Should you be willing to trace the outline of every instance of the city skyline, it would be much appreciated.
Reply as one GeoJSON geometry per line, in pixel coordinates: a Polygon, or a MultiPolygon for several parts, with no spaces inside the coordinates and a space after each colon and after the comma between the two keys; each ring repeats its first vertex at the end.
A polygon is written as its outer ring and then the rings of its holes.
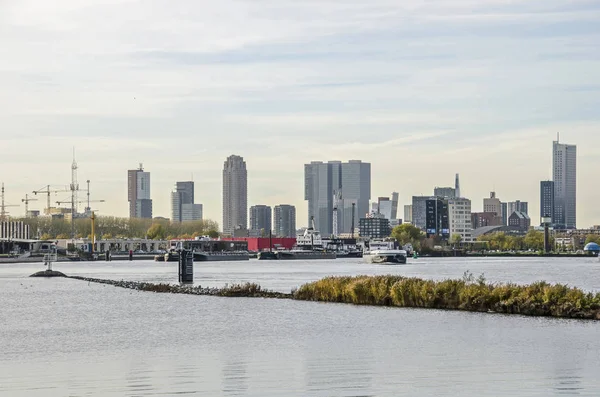
{"type": "MultiPolygon", "coordinates": [[[[318,8],[288,0],[267,4],[248,1],[207,4],[182,0],[176,9],[169,2],[158,0],[150,8],[140,2],[96,1],[47,3],[5,2],[0,7],[1,45],[10,55],[3,64],[0,117],[3,169],[12,170],[0,176],[7,189],[7,202],[18,205],[27,193],[46,185],[68,185],[72,145],[78,148],[79,181],[92,180],[92,196],[107,199],[94,207],[101,214],[128,217],[123,172],[142,161],[152,173],[153,213],[166,217],[170,211],[170,192],[175,181],[194,173],[207,218],[222,223],[220,163],[230,153],[240,153],[253,167],[248,189],[249,203],[295,204],[300,227],[308,219],[303,196],[303,164],[314,159],[359,159],[372,164],[372,198],[399,191],[399,205],[409,205],[412,195],[431,194],[431,186],[450,186],[454,174],[460,172],[462,196],[471,198],[475,212],[489,191],[496,191],[503,200],[528,200],[530,214],[539,214],[539,181],[551,178],[549,144],[560,131],[562,140],[578,145],[578,180],[596,180],[600,162],[599,68],[596,51],[600,28],[591,16],[600,12],[600,4],[589,2],[534,1],[511,3],[464,1],[403,2],[378,0],[362,4],[343,0],[320,2],[318,8]],[[170,150],[180,142],[186,143],[186,151],[170,150]],[[109,15],[115,26],[103,23],[109,15]]],[[[580,183],[577,189],[577,226],[584,227],[600,223],[593,184],[580,183]]],[[[24,206],[10,209],[11,215],[24,214],[24,206]]],[[[43,202],[31,202],[31,209],[41,209],[43,202]]]]}

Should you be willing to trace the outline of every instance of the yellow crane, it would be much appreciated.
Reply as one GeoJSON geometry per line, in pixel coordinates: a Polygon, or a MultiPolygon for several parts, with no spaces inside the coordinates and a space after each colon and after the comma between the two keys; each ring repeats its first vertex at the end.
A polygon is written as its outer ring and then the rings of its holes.
{"type": "Polygon", "coordinates": [[[48,215],[50,214],[51,202],[51,194],[54,193],[64,193],[72,191],[66,187],[63,189],[51,189],[51,185],[46,185],[46,186],[40,189],[33,191],[33,194],[36,195],[39,193],[46,193],[47,195],[47,209],[48,215]]]}

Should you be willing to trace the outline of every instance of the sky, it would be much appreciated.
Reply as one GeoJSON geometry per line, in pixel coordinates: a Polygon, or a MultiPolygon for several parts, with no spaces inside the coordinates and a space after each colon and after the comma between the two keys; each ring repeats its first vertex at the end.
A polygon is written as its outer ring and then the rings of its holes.
{"type": "MultiPolygon", "coordinates": [[[[578,145],[578,227],[600,224],[598,175],[600,167],[600,3],[596,0],[429,0],[220,0],[144,0],[0,0],[0,179],[6,186],[6,201],[21,206],[8,208],[12,216],[24,215],[23,197],[46,185],[66,186],[70,183],[72,151],[75,146],[81,187],[90,179],[92,199],[107,201],[93,205],[100,215],[128,216],[127,171],[142,163],[151,174],[155,216],[170,216],[170,193],[177,180],[195,180],[197,201],[204,205],[204,217],[222,222],[222,166],[227,155],[238,154],[247,161],[249,204],[295,204],[298,226],[307,225],[307,204],[304,200],[303,164],[313,161],[361,159],[372,164],[372,198],[400,192],[400,205],[409,204],[413,195],[432,195],[434,186],[452,186],[455,173],[460,173],[462,194],[473,201],[473,211],[482,211],[482,200],[494,189],[502,201],[529,201],[533,224],[539,215],[539,181],[551,179],[552,142],[559,131],[562,142],[578,145]]],[[[30,202],[30,209],[43,209],[45,201],[30,202]]],[[[69,196],[57,194],[51,199],[62,200],[69,196]]]]}

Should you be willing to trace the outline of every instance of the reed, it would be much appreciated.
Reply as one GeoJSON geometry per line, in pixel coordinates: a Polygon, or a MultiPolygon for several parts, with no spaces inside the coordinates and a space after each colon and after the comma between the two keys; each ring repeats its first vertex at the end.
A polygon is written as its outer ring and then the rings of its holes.
{"type": "Polygon", "coordinates": [[[331,277],[303,285],[293,293],[294,299],[301,300],[346,303],[361,305],[368,305],[425,308],[482,312],[491,312],[526,315],[600,320],[600,293],[585,292],[580,289],[560,284],[552,284],[542,281],[527,285],[487,283],[483,275],[476,280],[469,273],[460,280],[450,280],[436,281],[394,276],[331,277]]]}

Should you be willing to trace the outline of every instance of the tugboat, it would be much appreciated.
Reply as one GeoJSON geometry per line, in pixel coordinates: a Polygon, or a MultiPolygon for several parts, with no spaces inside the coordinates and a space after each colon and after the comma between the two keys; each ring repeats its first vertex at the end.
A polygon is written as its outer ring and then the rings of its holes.
{"type": "Polygon", "coordinates": [[[374,241],[376,240],[370,242],[368,252],[363,253],[363,257],[367,263],[382,264],[406,264],[407,260],[407,252],[396,247],[397,242],[388,240],[380,241],[374,241]]]}
{"type": "Polygon", "coordinates": [[[270,229],[269,234],[269,251],[262,251],[257,253],[257,259],[262,260],[274,260],[279,259],[278,257],[278,253],[273,251],[272,248],[273,247],[272,240],[272,232],[270,229]]]}

